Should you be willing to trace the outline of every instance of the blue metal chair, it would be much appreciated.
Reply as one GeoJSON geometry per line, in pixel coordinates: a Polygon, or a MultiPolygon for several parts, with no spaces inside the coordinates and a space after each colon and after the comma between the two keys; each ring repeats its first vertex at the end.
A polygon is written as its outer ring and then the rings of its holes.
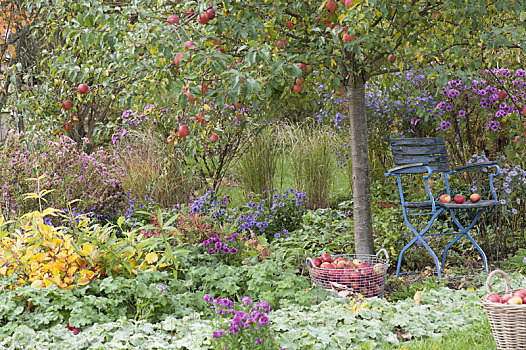
{"type": "Polygon", "coordinates": [[[499,202],[493,184],[494,177],[500,175],[500,168],[496,162],[473,163],[451,170],[444,138],[404,138],[391,140],[391,148],[395,167],[389,170],[384,176],[396,176],[399,190],[404,220],[415,237],[401,250],[398,260],[396,274],[400,276],[400,268],[403,256],[406,250],[416,242],[420,242],[424,246],[434,259],[436,266],[439,281],[441,277],[441,271],[444,267],[448,250],[461,238],[465,236],[475,247],[482,256],[485,271],[487,272],[487,261],[485,253],[473,239],[468,232],[476,223],[482,213],[491,207],[496,209],[499,202]],[[496,167],[496,173],[490,173],[489,180],[489,185],[493,200],[481,200],[475,203],[467,202],[462,204],[448,203],[443,203],[434,197],[431,191],[429,181],[432,175],[437,173],[443,175],[446,193],[451,196],[448,179],[450,176],[463,171],[467,171],[482,167],[496,167]],[[402,183],[402,174],[417,174],[426,173],[423,177],[429,200],[421,202],[407,202],[404,198],[402,183]],[[435,233],[426,233],[440,214],[448,210],[459,231],[457,232],[435,233]],[[445,248],[440,266],[438,257],[425,241],[424,237],[425,236],[457,235],[445,248]],[[471,210],[476,212],[470,224],[465,227],[459,222],[455,213],[460,210],[471,210]],[[420,232],[410,223],[409,216],[416,216],[420,217],[429,216],[427,224],[420,232]],[[417,212],[423,209],[427,212],[417,212]]]}

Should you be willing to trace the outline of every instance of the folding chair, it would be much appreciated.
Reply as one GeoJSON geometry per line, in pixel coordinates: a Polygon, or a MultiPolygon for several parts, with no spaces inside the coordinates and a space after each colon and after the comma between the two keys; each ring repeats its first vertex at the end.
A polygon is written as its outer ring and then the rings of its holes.
{"type": "Polygon", "coordinates": [[[396,176],[398,185],[404,220],[415,236],[401,251],[399,255],[396,274],[400,276],[400,268],[403,256],[406,250],[416,242],[420,242],[424,246],[434,259],[436,266],[439,281],[441,277],[441,271],[444,267],[448,250],[461,238],[465,236],[475,247],[482,256],[485,271],[487,272],[487,261],[485,253],[473,239],[468,232],[476,223],[482,213],[492,206],[495,210],[499,202],[493,184],[494,177],[500,175],[500,168],[496,162],[474,163],[459,167],[452,171],[450,170],[448,156],[444,138],[404,138],[391,140],[391,148],[395,167],[389,170],[384,176],[396,176]],[[481,200],[475,203],[467,202],[462,204],[450,203],[442,203],[434,198],[429,185],[429,179],[433,174],[438,173],[443,175],[446,193],[451,196],[448,177],[462,171],[468,171],[482,167],[495,167],[497,172],[489,174],[489,185],[493,200],[481,200]],[[417,174],[426,173],[423,177],[429,200],[421,202],[405,202],[401,177],[405,174],[417,174]],[[432,233],[426,233],[440,214],[448,210],[453,220],[460,232],[432,233]],[[441,268],[437,256],[427,243],[423,237],[440,235],[457,235],[446,247],[442,255],[441,268]],[[471,210],[476,212],[470,224],[466,228],[459,222],[455,213],[460,210],[471,210]],[[429,217],[427,224],[420,232],[410,222],[408,216],[429,217]],[[417,212],[423,209],[427,212],[417,212]]]}

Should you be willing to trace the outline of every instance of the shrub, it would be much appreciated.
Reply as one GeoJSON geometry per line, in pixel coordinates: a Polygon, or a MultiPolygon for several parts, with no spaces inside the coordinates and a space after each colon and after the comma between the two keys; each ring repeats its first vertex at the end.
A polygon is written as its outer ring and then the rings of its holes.
{"type": "MultiPolygon", "coordinates": [[[[20,213],[36,210],[35,204],[31,202],[23,202],[22,194],[35,192],[33,183],[25,180],[31,177],[45,176],[38,184],[40,189],[54,189],[47,196],[48,205],[57,208],[66,209],[69,203],[76,199],[81,200],[76,203],[76,211],[94,212],[101,218],[113,217],[124,208],[127,196],[122,187],[121,179],[124,173],[115,158],[101,148],[90,154],[78,150],[76,143],[67,136],[61,136],[56,139],[47,139],[42,135],[37,135],[34,139],[20,135],[12,135],[0,151],[0,186],[2,190],[2,199],[6,217],[14,218],[20,213]]],[[[83,142],[90,142],[86,138],[83,142]]]]}
{"type": "MultiPolygon", "coordinates": [[[[76,284],[85,285],[95,278],[101,277],[101,265],[92,262],[95,257],[93,245],[87,243],[76,245],[74,237],[53,226],[44,224],[43,215],[37,212],[23,217],[17,230],[0,240],[0,276],[17,276],[19,285],[30,281],[32,287],[45,287],[54,284],[63,289],[72,289],[76,284]]],[[[53,213],[52,209],[47,209],[44,214],[53,213]]],[[[4,234],[9,233],[4,230],[4,234]]]]}

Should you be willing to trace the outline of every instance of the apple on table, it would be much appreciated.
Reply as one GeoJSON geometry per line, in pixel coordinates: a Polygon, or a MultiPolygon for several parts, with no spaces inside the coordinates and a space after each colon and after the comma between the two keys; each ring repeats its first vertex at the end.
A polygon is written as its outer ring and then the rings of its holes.
{"type": "Polygon", "coordinates": [[[461,195],[458,195],[454,196],[454,202],[457,204],[462,204],[464,203],[466,198],[464,197],[466,196],[461,195]]]}
{"type": "Polygon", "coordinates": [[[442,203],[450,203],[451,201],[451,196],[447,194],[444,194],[439,197],[439,201],[442,203]]]}
{"type": "Polygon", "coordinates": [[[481,197],[478,193],[474,193],[472,194],[471,194],[469,198],[472,203],[476,203],[476,202],[480,201],[481,197]]]}

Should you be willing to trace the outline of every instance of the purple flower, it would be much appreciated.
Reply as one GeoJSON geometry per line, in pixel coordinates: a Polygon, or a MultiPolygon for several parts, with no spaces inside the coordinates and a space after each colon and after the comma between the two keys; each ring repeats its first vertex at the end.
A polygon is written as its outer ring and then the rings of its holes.
{"type": "Polygon", "coordinates": [[[443,130],[447,130],[450,126],[451,128],[451,123],[446,121],[442,121],[440,124],[440,129],[443,130]]]}
{"type": "Polygon", "coordinates": [[[270,321],[269,320],[268,316],[264,315],[265,316],[260,317],[258,322],[258,326],[260,327],[264,325],[268,325],[270,321]]]}
{"type": "Polygon", "coordinates": [[[205,294],[204,297],[204,301],[208,303],[208,301],[209,303],[211,299],[212,301],[212,296],[209,294],[205,294]]]}
{"type": "Polygon", "coordinates": [[[466,115],[466,111],[462,110],[459,111],[459,116],[462,117],[466,115]]]}
{"type": "Polygon", "coordinates": [[[224,329],[220,329],[213,332],[213,339],[215,340],[223,336],[223,335],[225,331],[224,329]]]}

